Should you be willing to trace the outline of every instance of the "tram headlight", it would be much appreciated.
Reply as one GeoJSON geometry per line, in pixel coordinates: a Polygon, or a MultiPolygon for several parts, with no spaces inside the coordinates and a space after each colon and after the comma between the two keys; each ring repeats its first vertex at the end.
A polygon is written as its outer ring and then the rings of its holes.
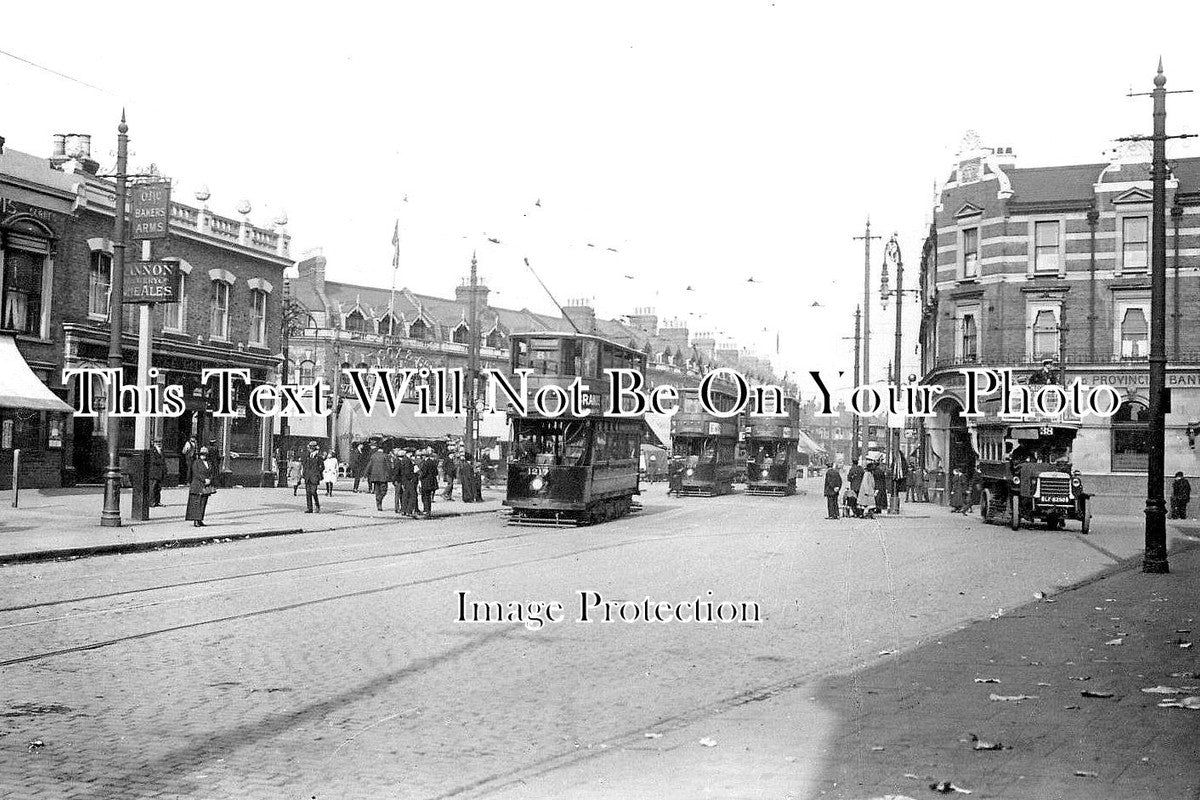
{"type": "Polygon", "coordinates": [[[694,475],[694,469],[690,468],[689,467],[686,471],[686,475],[690,477],[694,475]]]}
{"type": "Polygon", "coordinates": [[[530,483],[530,488],[534,491],[541,491],[544,487],[544,482],[543,478],[539,476],[532,479],[530,483]]]}

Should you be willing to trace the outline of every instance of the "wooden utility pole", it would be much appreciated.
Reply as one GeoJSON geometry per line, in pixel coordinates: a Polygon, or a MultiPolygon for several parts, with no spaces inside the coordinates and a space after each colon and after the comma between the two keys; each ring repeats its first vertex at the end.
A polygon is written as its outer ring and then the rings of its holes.
{"type": "MultiPolygon", "coordinates": [[[[870,364],[870,252],[872,239],[881,240],[882,236],[872,236],[870,232],[871,226],[869,216],[866,222],[864,235],[852,238],[863,241],[864,245],[864,276],[863,283],[864,287],[862,308],[861,385],[866,385],[870,383],[869,368],[870,364]]],[[[855,424],[856,429],[861,423],[862,437],[859,453],[864,458],[869,450],[870,425],[864,420],[855,424]]]]}

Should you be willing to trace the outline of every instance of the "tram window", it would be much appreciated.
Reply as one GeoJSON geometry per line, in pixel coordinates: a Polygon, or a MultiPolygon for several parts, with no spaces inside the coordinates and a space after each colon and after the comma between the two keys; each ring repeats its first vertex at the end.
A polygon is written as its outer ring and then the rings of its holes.
{"type": "Polygon", "coordinates": [[[529,357],[529,365],[538,373],[548,375],[560,375],[560,349],[558,340],[537,339],[532,342],[529,357]]]}
{"type": "Polygon", "coordinates": [[[594,378],[599,376],[598,368],[599,352],[599,345],[595,340],[587,339],[582,342],[582,369],[581,374],[589,378],[594,378]]]}

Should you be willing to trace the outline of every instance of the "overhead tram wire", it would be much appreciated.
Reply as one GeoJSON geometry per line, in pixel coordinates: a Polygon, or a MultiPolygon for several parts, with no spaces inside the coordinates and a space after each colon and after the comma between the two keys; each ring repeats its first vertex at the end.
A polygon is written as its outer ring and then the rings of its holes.
{"type": "Polygon", "coordinates": [[[110,91],[46,66],[10,52],[0,49],[0,55],[2,55],[48,73],[113,97],[119,96],[110,91]]]}

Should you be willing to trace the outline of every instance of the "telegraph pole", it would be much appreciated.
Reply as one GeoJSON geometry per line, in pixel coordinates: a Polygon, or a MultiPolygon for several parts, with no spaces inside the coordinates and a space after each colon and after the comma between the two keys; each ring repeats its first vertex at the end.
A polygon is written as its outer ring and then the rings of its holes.
{"type": "Polygon", "coordinates": [[[477,298],[478,279],[476,255],[473,251],[470,269],[470,286],[468,332],[468,358],[466,426],[464,438],[464,449],[468,457],[474,458],[476,454],[476,434],[478,418],[477,399],[477,386],[479,375],[479,361],[480,333],[478,325],[479,312],[477,298]]]}
{"type": "MultiPolygon", "coordinates": [[[[123,368],[122,341],[122,303],[125,263],[126,190],[128,150],[128,130],[124,109],[118,128],[118,144],[114,216],[113,255],[108,313],[110,329],[108,367],[121,373],[123,368]]],[[[122,478],[119,456],[121,418],[114,416],[119,398],[115,386],[110,384],[107,405],[107,430],[108,460],[105,476],[104,503],[100,525],[107,527],[118,527],[122,525],[120,495],[122,478]]]]}
{"type": "MultiPolygon", "coordinates": [[[[843,339],[852,338],[854,342],[854,385],[858,387],[860,379],[861,318],[861,307],[856,305],[854,317],[855,321],[854,333],[853,337],[843,337],[843,339]]],[[[859,455],[859,442],[858,435],[860,422],[858,417],[852,415],[851,430],[851,441],[849,457],[852,465],[857,462],[859,455]]],[[[832,448],[830,452],[832,459],[832,448]]]]}
{"type": "MultiPolygon", "coordinates": [[[[881,240],[882,236],[872,236],[870,232],[871,228],[869,217],[866,222],[864,235],[852,237],[856,240],[862,240],[864,244],[864,286],[862,310],[862,363],[861,384],[866,385],[870,383],[869,371],[870,357],[870,251],[872,239],[881,240]]],[[[856,430],[861,424],[862,438],[859,453],[864,459],[869,451],[870,425],[866,419],[860,420],[856,419],[855,426],[856,430]]]]}
{"type": "MultiPolygon", "coordinates": [[[[1166,541],[1165,470],[1165,417],[1167,396],[1165,388],[1166,358],[1166,181],[1168,170],[1165,152],[1166,139],[1191,138],[1188,134],[1166,136],[1166,81],[1160,57],[1153,91],[1149,93],[1153,101],[1153,133],[1151,137],[1140,136],[1124,137],[1121,141],[1143,141],[1148,138],[1152,143],[1151,301],[1149,373],[1149,428],[1145,538],[1143,573],[1162,574],[1169,572],[1166,541]]],[[[1131,95],[1146,96],[1145,92],[1131,95]]]]}

